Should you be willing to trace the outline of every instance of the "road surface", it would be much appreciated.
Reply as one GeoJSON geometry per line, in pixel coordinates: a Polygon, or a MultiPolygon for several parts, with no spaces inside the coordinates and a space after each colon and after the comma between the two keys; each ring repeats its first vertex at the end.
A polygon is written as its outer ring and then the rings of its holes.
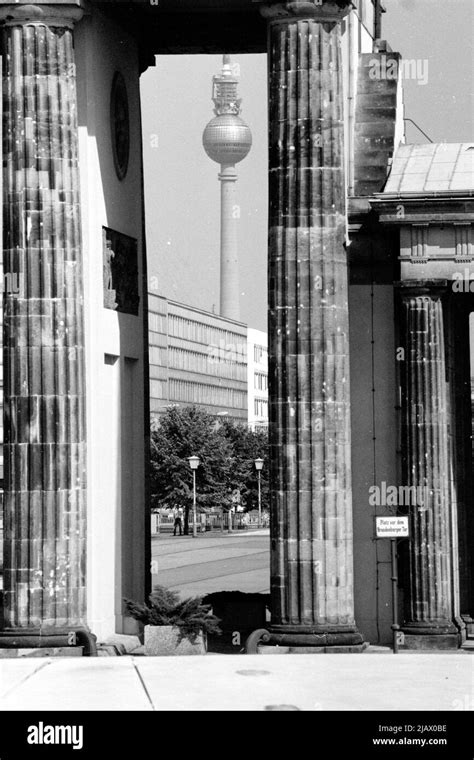
{"type": "Polygon", "coordinates": [[[176,536],[166,534],[152,537],[152,586],[159,584],[180,592],[185,596],[203,595],[218,591],[269,592],[269,531],[264,529],[256,532],[236,532],[232,534],[215,532],[196,537],[176,536]]]}

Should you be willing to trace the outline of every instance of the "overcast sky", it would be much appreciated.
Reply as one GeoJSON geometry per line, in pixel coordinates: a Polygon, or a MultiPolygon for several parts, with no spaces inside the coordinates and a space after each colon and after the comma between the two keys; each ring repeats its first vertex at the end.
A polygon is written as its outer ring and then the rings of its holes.
{"type": "MultiPolygon", "coordinates": [[[[176,300],[218,312],[219,294],[219,198],[218,165],[209,160],[202,147],[202,131],[212,116],[211,77],[221,69],[220,56],[160,56],[156,65],[142,75],[142,97],[148,260],[151,285],[160,293],[176,300]]],[[[405,80],[405,115],[417,122],[434,142],[470,142],[474,140],[474,0],[384,0],[388,11],[383,17],[383,36],[405,59],[417,60],[422,81],[405,80]]],[[[238,225],[240,270],[241,315],[251,327],[266,330],[267,176],[267,123],[266,56],[241,55],[234,58],[241,68],[240,92],[243,99],[242,115],[253,131],[253,147],[247,158],[238,166],[237,201],[242,209],[238,225]]],[[[412,126],[407,124],[407,142],[426,142],[425,138],[412,126]]]]}

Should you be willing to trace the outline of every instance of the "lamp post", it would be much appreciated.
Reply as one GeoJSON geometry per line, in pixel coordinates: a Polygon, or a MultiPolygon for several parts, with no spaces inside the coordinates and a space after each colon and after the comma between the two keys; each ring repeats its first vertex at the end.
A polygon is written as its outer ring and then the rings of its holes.
{"type": "Polygon", "coordinates": [[[197,527],[196,523],[197,519],[196,510],[196,471],[200,464],[200,460],[198,456],[192,456],[188,458],[189,464],[193,474],[193,538],[197,537],[197,527]]]}
{"type": "Polygon", "coordinates": [[[257,473],[258,479],[258,527],[261,528],[261,471],[264,464],[264,460],[260,458],[256,458],[254,462],[257,473]]]}

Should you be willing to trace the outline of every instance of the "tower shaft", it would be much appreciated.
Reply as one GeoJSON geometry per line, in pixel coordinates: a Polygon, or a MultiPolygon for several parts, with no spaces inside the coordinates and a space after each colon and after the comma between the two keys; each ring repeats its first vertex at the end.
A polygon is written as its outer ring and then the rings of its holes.
{"type": "Polygon", "coordinates": [[[221,229],[220,252],[220,315],[240,322],[239,285],[237,232],[237,220],[239,216],[239,210],[236,204],[235,184],[237,179],[237,174],[233,165],[222,165],[219,177],[221,185],[221,229]]]}

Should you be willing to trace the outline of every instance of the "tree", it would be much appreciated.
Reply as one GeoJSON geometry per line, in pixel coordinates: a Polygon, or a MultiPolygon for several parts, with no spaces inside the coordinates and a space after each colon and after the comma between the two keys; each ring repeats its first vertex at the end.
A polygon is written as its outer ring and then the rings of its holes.
{"type": "Polygon", "coordinates": [[[214,416],[196,406],[170,406],[153,427],[151,433],[151,470],[152,502],[153,506],[170,507],[181,504],[184,508],[184,534],[189,534],[189,514],[192,504],[192,473],[187,458],[196,454],[202,461],[196,472],[197,510],[214,506],[228,510],[233,504],[233,496],[237,493],[246,510],[258,508],[258,478],[254,463],[256,458],[262,458],[264,462],[261,478],[262,508],[268,507],[268,436],[266,430],[252,431],[245,425],[226,420],[219,424],[214,416]]]}
{"type": "Polygon", "coordinates": [[[237,424],[230,420],[225,420],[222,425],[222,430],[232,446],[234,464],[229,477],[229,487],[233,490],[239,490],[242,501],[247,511],[258,508],[258,476],[255,467],[255,459],[261,458],[265,461],[261,473],[261,486],[262,508],[269,508],[269,478],[268,455],[268,431],[264,429],[258,429],[253,431],[243,424],[237,424]]]}
{"type": "Polygon", "coordinates": [[[170,507],[180,504],[184,506],[184,534],[189,535],[189,512],[193,502],[192,481],[192,473],[189,465],[188,456],[197,455],[202,461],[196,472],[197,509],[226,504],[229,498],[228,491],[228,484],[233,462],[233,454],[232,445],[221,429],[217,429],[215,417],[195,406],[170,406],[152,428],[151,435],[151,470],[152,504],[170,507]]]}

